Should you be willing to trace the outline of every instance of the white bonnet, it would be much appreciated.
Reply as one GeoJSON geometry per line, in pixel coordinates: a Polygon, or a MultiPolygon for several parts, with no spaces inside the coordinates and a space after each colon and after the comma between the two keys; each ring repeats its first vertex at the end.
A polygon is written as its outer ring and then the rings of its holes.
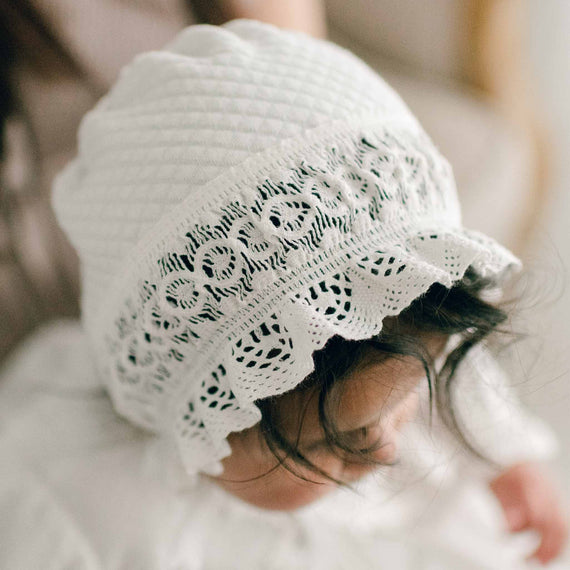
{"type": "Polygon", "coordinates": [[[452,171],[396,93],[357,57],[335,45],[257,22],[240,20],[221,27],[197,26],[186,29],[164,50],[140,55],[122,73],[116,85],[84,119],[79,134],[79,155],[56,180],[53,208],[82,259],[83,318],[101,373],[119,413],[169,441],[175,441],[187,472],[220,472],[219,460],[230,453],[227,434],[254,425],[261,417],[254,401],[292,389],[313,369],[312,354],[335,334],[352,339],[367,338],[381,331],[383,317],[397,314],[436,282],[451,286],[471,265],[485,275],[499,274],[518,262],[507,250],[480,234],[462,228],[452,171]]]}

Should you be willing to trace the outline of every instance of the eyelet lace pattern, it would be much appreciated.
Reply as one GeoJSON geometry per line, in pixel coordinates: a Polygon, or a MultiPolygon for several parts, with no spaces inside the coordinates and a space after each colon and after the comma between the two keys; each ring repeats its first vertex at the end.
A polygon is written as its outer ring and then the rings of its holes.
{"type": "Polygon", "coordinates": [[[221,472],[219,460],[231,453],[226,436],[256,424],[261,418],[254,401],[291,390],[313,369],[312,353],[335,334],[357,340],[379,333],[385,316],[397,314],[436,282],[449,286],[471,265],[484,274],[497,274],[518,263],[510,253],[490,239],[462,228],[451,169],[420,130],[396,128],[370,118],[362,128],[330,126],[264,155],[256,168],[254,161],[213,180],[203,189],[201,201],[190,197],[158,224],[159,229],[142,242],[120,279],[110,285],[100,309],[85,323],[97,348],[99,362],[118,411],[143,428],[176,440],[187,472],[221,472]]]}

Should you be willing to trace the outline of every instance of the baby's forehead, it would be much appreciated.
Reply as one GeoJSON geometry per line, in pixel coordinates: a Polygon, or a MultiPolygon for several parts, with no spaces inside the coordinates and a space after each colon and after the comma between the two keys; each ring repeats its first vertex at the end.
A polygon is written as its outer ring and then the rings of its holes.
{"type": "Polygon", "coordinates": [[[357,418],[365,419],[369,417],[371,421],[376,416],[387,414],[412,393],[425,378],[425,371],[422,363],[414,357],[408,356],[391,356],[379,361],[371,361],[357,369],[347,377],[343,383],[338,398],[338,413],[339,421],[351,422],[357,418]]]}
{"type": "MultiPolygon", "coordinates": [[[[333,386],[327,395],[327,414],[334,418],[335,427],[342,431],[354,430],[381,419],[389,419],[391,413],[403,401],[416,391],[417,387],[425,378],[423,366],[420,361],[412,357],[392,357],[377,359],[364,363],[333,386]]],[[[322,388],[318,385],[305,389],[297,389],[283,395],[276,400],[276,408],[282,429],[291,434],[297,434],[301,426],[304,433],[317,433],[322,430],[319,411],[319,394],[322,388]]]]}

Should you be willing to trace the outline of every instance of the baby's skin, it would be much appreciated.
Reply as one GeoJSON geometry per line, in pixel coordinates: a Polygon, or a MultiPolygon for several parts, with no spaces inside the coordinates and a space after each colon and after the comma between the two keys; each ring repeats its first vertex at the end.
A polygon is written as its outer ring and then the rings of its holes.
{"type": "Polygon", "coordinates": [[[540,542],[534,553],[529,557],[545,564],[557,557],[565,546],[568,538],[568,522],[561,504],[559,491],[542,466],[534,463],[520,463],[507,468],[497,477],[491,481],[490,488],[499,501],[505,516],[509,530],[513,533],[528,530],[535,530],[540,535],[540,542]]]}
{"type": "MultiPolygon", "coordinates": [[[[370,455],[376,463],[367,462],[336,449],[331,449],[324,438],[324,432],[319,420],[316,390],[295,390],[280,397],[277,412],[281,432],[318,468],[335,480],[351,484],[382,464],[387,466],[397,460],[399,431],[414,416],[418,405],[417,386],[426,377],[422,365],[410,356],[379,361],[373,358],[363,364],[345,380],[336,416],[339,429],[348,434],[358,448],[366,448],[381,443],[370,455]]],[[[280,462],[266,444],[257,425],[241,432],[231,434],[228,439],[233,453],[223,460],[224,474],[213,479],[225,490],[251,504],[265,509],[290,510],[309,504],[332,491],[338,485],[334,481],[283,456],[280,462]]],[[[568,530],[558,491],[541,466],[533,463],[523,463],[508,468],[490,482],[490,489],[500,502],[510,531],[535,530],[540,534],[540,544],[531,557],[545,564],[560,554],[567,540],[568,530]]],[[[436,355],[441,351],[444,340],[431,342],[430,352],[436,355]]]]}

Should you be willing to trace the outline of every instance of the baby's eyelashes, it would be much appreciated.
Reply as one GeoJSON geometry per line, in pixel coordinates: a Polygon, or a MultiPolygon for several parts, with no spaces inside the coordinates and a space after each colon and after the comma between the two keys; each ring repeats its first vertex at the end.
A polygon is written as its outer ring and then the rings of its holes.
{"type": "Polygon", "coordinates": [[[308,446],[303,450],[303,454],[316,461],[320,459],[336,459],[342,462],[345,466],[373,468],[380,466],[392,466],[397,460],[397,446],[395,442],[382,436],[378,429],[364,427],[344,435],[343,440],[345,448],[330,443],[325,440],[321,440],[308,446]]]}

